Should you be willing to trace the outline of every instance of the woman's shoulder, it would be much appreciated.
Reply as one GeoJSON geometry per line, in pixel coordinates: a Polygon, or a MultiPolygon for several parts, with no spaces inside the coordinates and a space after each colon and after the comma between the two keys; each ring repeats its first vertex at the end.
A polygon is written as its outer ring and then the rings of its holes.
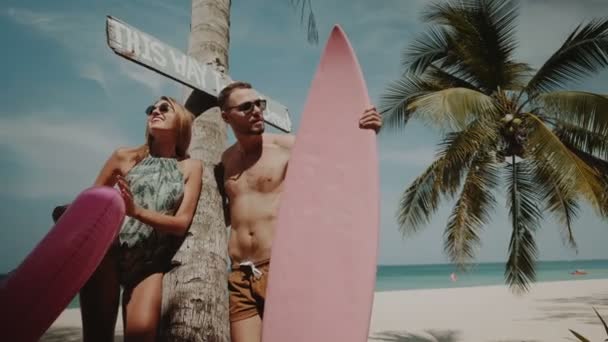
{"type": "Polygon", "coordinates": [[[119,147],[114,150],[113,155],[115,157],[122,160],[127,160],[136,159],[141,156],[141,155],[146,153],[145,148],[145,146],[137,146],[135,147],[119,147]]]}
{"type": "Polygon", "coordinates": [[[143,146],[129,147],[119,147],[114,150],[111,157],[114,161],[119,169],[124,173],[128,172],[131,168],[146,157],[147,153],[147,148],[144,144],[143,146]]]}

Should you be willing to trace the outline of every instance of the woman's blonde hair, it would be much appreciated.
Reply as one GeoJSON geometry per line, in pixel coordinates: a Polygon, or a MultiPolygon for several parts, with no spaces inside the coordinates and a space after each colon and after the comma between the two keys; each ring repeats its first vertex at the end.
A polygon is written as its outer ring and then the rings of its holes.
{"type": "MultiPolygon", "coordinates": [[[[174,99],[168,96],[161,96],[156,102],[163,100],[168,101],[176,114],[176,125],[175,129],[176,139],[176,155],[178,159],[185,159],[189,157],[188,152],[192,134],[192,124],[195,116],[188,110],[174,99]]],[[[142,147],[142,151],[147,155],[149,152],[149,148],[152,143],[153,137],[150,133],[147,124],[146,127],[146,144],[142,147]]]]}

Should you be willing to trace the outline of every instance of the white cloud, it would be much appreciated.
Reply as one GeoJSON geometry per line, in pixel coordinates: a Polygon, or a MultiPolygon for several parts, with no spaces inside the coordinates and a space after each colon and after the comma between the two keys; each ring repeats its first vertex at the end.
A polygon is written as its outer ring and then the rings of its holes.
{"type": "Polygon", "coordinates": [[[173,82],[153,71],[133,63],[125,60],[121,60],[120,64],[120,72],[131,80],[136,82],[140,84],[149,89],[156,96],[162,95],[163,85],[168,84],[168,82],[173,82]]]}
{"type": "MultiPolygon", "coordinates": [[[[162,94],[164,85],[176,86],[176,84],[162,76],[124,59],[111,52],[105,41],[105,17],[88,13],[72,13],[64,15],[53,12],[11,8],[7,12],[8,16],[18,23],[36,31],[45,36],[57,42],[73,56],[72,63],[75,67],[78,74],[85,79],[94,81],[102,87],[107,95],[124,81],[124,77],[140,84],[151,91],[153,96],[162,94]]],[[[169,9],[173,12],[180,11],[178,7],[169,6],[169,8],[162,8],[164,13],[169,9]]],[[[160,10],[152,16],[156,20],[164,15],[160,10]]],[[[157,6],[164,6],[158,2],[157,6]]]]}
{"type": "Polygon", "coordinates": [[[7,15],[18,23],[32,28],[47,33],[55,33],[62,30],[66,27],[63,22],[57,14],[46,12],[38,12],[27,9],[9,8],[6,12],[7,15]]]}
{"type": "Polygon", "coordinates": [[[104,91],[108,94],[108,82],[106,78],[103,70],[101,66],[97,64],[93,63],[88,63],[90,64],[85,64],[80,67],[80,75],[82,78],[91,80],[97,82],[104,91]]]}
{"type": "Polygon", "coordinates": [[[84,188],[91,185],[104,162],[116,147],[133,144],[112,125],[101,122],[88,122],[70,121],[60,122],[38,118],[46,116],[14,116],[10,118],[4,117],[0,119],[0,145],[10,150],[18,159],[11,162],[19,168],[6,171],[18,174],[12,178],[16,180],[0,190],[13,196],[32,198],[40,198],[50,196],[74,196],[84,188]]]}

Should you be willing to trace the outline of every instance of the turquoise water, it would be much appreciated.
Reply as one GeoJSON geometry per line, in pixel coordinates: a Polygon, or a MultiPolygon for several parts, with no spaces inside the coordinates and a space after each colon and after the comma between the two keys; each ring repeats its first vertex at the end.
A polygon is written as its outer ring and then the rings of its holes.
{"type": "MultiPolygon", "coordinates": [[[[456,272],[455,266],[448,264],[420,265],[378,266],[376,291],[384,291],[415,289],[446,288],[492,285],[505,285],[504,271],[506,263],[481,263],[476,265],[467,273],[456,272]],[[452,282],[449,275],[454,271],[458,281],[452,282]]],[[[575,261],[545,261],[537,263],[536,272],[536,278],[538,282],[592,279],[608,279],[608,260],[577,260],[575,261]],[[589,273],[585,275],[574,276],[569,273],[577,269],[583,269],[589,273]]]]}
{"type": "MultiPolygon", "coordinates": [[[[467,273],[456,272],[455,266],[448,264],[418,265],[398,265],[392,266],[384,265],[378,266],[376,287],[376,291],[386,291],[416,289],[448,288],[491,285],[504,285],[504,263],[481,263],[476,265],[467,273]],[[450,276],[452,272],[456,273],[457,281],[451,281],[450,276]]],[[[559,281],[593,279],[608,279],[608,260],[578,260],[574,261],[545,261],[537,263],[537,281],[541,282],[550,281],[559,281]],[[574,276],[569,273],[576,269],[583,269],[589,273],[581,276],[574,276]]],[[[71,308],[79,307],[77,295],[68,306],[71,308]]]]}

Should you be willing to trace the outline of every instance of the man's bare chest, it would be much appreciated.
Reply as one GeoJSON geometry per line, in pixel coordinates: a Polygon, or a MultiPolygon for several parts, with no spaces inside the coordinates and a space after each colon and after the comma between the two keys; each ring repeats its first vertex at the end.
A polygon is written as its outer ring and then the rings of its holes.
{"type": "Polygon", "coordinates": [[[279,191],[284,180],[288,164],[289,154],[287,150],[279,148],[264,149],[262,154],[257,158],[252,159],[244,158],[236,152],[226,167],[224,181],[227,194],[230,198],[249,193],[271,193],[279,191]]]}

